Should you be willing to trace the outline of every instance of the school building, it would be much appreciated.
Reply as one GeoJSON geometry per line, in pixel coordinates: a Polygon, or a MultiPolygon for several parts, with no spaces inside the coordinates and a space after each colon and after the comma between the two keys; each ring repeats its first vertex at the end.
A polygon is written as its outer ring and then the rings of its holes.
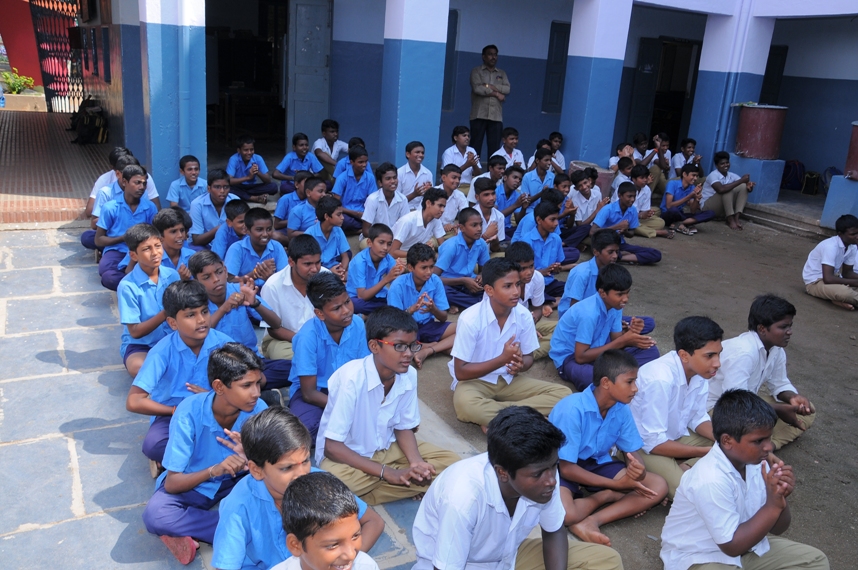
{"type": "MultiPolygon", "coordinates": [[[[470,122],[470,69],[481,64],[481,51],[488,43],[499,47],[498,67],[507,72],[512,89],[503,106],[503,125],[518,128],[522,153],[529,157],[537,141],[557,129],[566,136],[562,150],[567,159],[606,165],[616,145],[638,133],[668,132],[675,150],[681,137],[694,137],[709,169],[714,151],[733,151],[740,111],[732,104],[750,101],[788,107],[778,159],[800,159],[808,170],[821,172],[832,165],[844,171],[853,122],[858,120],[858,5],[854,0],[492,0],[88,0],[81,0],[77,53],[84,91],[100,100],[109,117],[112,143],[125,144],[149,166],[161,190],[175,177],[177,157],[190,152],[204,159],[214,145],[226,148],[236,135],[248,132],[260,139],[278,141],[285,153],[293,133],[301,131],[316,139],[322,118],[338,119],[342,141],[356,135],[365,139],[372,161],[404,162],[404,146],[411,140],[423,141],[430,169],[450,143],[452,127],[470,122]]],[[[751,201],[778,202],[781,162],[734,158],[733,170],[745,169],[764,183],[751,201]]],[[[839,200],[838,208],[858,209],[858,204],[839,200]]],[[[858,183],[846,181],[850,197],[858,183]]],[[[265,156],[270,164],[282,156],[265,156]]]]}

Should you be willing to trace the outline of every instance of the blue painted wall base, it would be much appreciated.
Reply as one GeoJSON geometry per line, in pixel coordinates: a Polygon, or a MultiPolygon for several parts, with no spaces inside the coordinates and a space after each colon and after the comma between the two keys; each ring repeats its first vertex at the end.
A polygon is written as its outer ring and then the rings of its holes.
{"type": "Polygon", "coordinates": [[[740,157],[730,152],[730,170],[739,175],[749,174],[752,181],[756,183],[754,190],[748,196],[748,203],[758,204],[777,202],[785,164],[784,160],[764,160],[740,157]]]}
{"type": "Polygon", "coordinates": [[[842,175],[833,177],[829,188],[824,206],[820,224],[823,227],[834,229],[836,220],[841,216],[846,214],[850,214],[858,216],[858,180],[847,179],[842,175]]]}

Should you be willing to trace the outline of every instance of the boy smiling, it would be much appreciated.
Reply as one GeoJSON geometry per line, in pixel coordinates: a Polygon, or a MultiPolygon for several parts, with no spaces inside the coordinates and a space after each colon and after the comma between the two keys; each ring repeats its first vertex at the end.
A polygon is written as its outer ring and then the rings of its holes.
{"type": "Polygon", "coordinates": [[[270,213],[264,208],[252,208],[245,216],[245,226],[248,234],[242,239],[229,247],[224,262],[232,278],[247,276],[253,278],[256,284],[261,287],[270,276],[288,265],[288,259],[282,245],[276,241],[272,241],[273,227],[273,219],[270,213]]]}

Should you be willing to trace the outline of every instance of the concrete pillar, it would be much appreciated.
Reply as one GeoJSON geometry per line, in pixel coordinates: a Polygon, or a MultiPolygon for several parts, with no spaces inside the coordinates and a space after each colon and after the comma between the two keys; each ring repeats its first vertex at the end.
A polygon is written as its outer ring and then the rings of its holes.
{"type": "Polygon", "coordinates": [[[384,45],[382,75],[379,158],[400,165],[405,162],[405,147],[410,141],[419,140],[425,145],[425,165],[434,172],[439,155],[438,143],[441,112],[449,0],[387,0],[385,12],[384,45]]]}
{"type": "Polygon", "coordinates": [[[178,177],[178,159],[184,154],[193,154],[200,160],[203,177],[207,167],[206,155],[205,0],[177,0],[166,2],[159,0],[140,0],[139,5],[143,79],[143,102],[146,143],[150,169],[163,201],[171,181],[178,177]]]}
{"type": "Polygon", "coordinates": [[[570,38],[559,131],[565,136],[563,152],[567,160],[582,160],[602,165],[606,164],[614,149],[613,135],[633,0],[614,0],[607,2],[600,0],[576,0],[572,12],[570,38]]]}
{"type": "Polygon", "coordinates": [[[740,109],[731,107],[730,104],[759,100],[776,19],[755,17],[750,13],[754,2],[740,2],[737,14],[730,16],[708,15],[704,37],[689,131],[689,136],[697,140],[697,153],[704,157],[703,167],[706,172],[711,171],[713,154],[723,150],[731,153],[734,149],[740,109]]]}

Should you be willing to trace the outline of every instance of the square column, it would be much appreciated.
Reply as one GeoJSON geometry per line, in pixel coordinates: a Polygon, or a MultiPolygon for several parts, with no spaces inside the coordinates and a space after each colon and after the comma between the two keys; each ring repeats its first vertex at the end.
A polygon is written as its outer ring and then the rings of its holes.
{"type": "Polygon", "coordinates": [[[439,156],[438,142],[441,114],[449,0],[386,0],[382,78],[379,155],[381,159],[400,165],[405,162],[405,146],[416,139],[425,145],[425,164],[434,174],[439,156]]]}
{"type": "Polygon", "coordinates": [[[201,161],[201,177],[205,177],[207,166],[206,126],[205,37],[205,0],[177,0],[170,2],[159,0],[140,0],[139,6],[142,68],[143,72],[143,101],[144,127],[150,172],[161,194],[162,204],[171,181],[177,178],[178,158],[186,154],[193,154],[201,161]]]}
{"type": "Polygon", "coordinates": [[[614,150],[613,134],[632,8],[633,0],[615,0],[608,2],[597,0],[576,0],[573,6],[567,64],[559,129],[565,135],[563,152],[568,161],[581,160],[603,165],[607,163],[614,150]]]}

